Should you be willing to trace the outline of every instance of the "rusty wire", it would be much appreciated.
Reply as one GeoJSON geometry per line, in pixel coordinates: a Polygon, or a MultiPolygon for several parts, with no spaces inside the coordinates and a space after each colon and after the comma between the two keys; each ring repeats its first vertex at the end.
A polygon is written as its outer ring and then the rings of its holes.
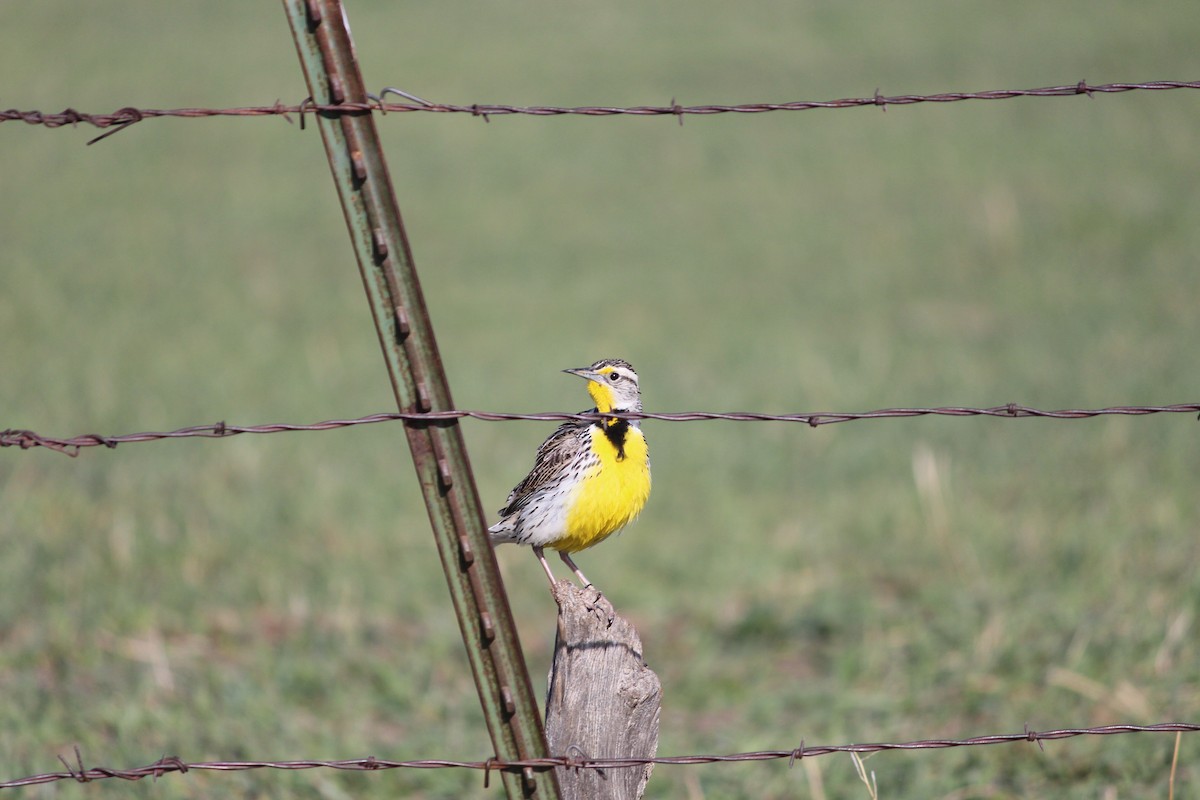
{"type": "Polygon", "coordinates": [[[388,87],[368,103],[315,104],[310,98],[293,106],[277,101],[273,105],[229,108],[187,108],[161,109],[126,107],[107,113],[87,113],[68,108],[58,113],[13,109],[0,110],[0,122],[15,121],[52,128],[85,124],[110,131],[88,142],[93,143],[146,119],[167,117],[198,118],[221,116],[252,117],[298,115],[303,126],[306,113],[341,115],[355,114],[419,112],[468,114],[488,120],[495,115],[559,116],[568,115],[595,117],[624,116],[673,116],[682,124],[683,116],[731,113],[754,114],[777,111],[798,111],[822,108],[835,109],[873,106],[885,109],[889,106],[955,102],[969,100],[998,100],[1022,97],[1059,97],[1179,89],[1200,89],[1200,81],[1165,80],[1134,83],[1123,82],[1092,85],[1082,80],[1074,84],[1037,88],[935,93],[927,95],[910,94],[885,96],[877,90],[873,95],[822,101],[799,101],[772,103],[713,104],[684,106],[672,100],[667,106],[584,106],[570,107],[485,104],[458,105],[429,102],[408,93],[388,87]],[[390,103],[380,99],[390,93],[409,99],[412,103],[390,103]]]}
{"type": "Polygon", "coordinates": [[[390,421],[403,421],[413,424],[445,424],[465,418],[487,421],[578,421],[591,422],[606,418],[684,422],[724,420],[742,422],[798,422],[813,427],[857,420],[906,418],[923,416],[1068,419],[1088,419],[1101,416],[1140,416],[1169,413],[1200,413],[1200,403],[1147,406],[1117,406],[1095,409],[1042,410],[1014,403],[987,408],[955,407],[889,408],[865,412],[814,412],[775,414],[752,412],[618,412],[602,414],[594,411],[575,413],[560,412],[516,413],[465,410],[379,413],[352,419],[328,420],[311,424],[280,423],[246,426],[230,425],[224,422],[186,427],[166,432],[144,432],[116,435],[85,434],[68,438],[57,438],[22,429],[0,430],[0,448],[13,447],[28,449],[43,447],[75,457],[82,448],[102,445],[111,449],[120,444],[186,438],[223,438],[236,435],[329,430],[390,421]]]}
{"type": "Polygon", "coordinates": [[[1084,736],[1104,736],[1135,733],[1200,732],[1200,724],[1175,722],[1146,725],[1116,725],[1036,731],[1027,728],[1019,733],[987,735],[958,739],[929,739],[903,742],[832,745],[807,745],[803,742],[795,748],[716,755],[694,755],[640,758],[593,758],[577,755],[506,761],[493,757],[480,762],[439,759],[401,760],[380,759],[373,756],[344,760],[219,761],[188,763],[175,756],[166,756],[149,765],[127,769],[84,767],[79,749],[75,749],[75,765],[60,757],[66,771],[34,775],[0,782],[0,788],[12,788],[70,780],[82,783],[108,778],[136,781],[147,777],[158,778],[169,773],[187,773],[191,771],[242,771],[262,769],[299,770],[322,768],[349,771],[373,771],[405,768],[414,769],[458,768],[484,771],[486,782],[492,771],[546,770],[561,767],[573,769],[614,769],[639,767],[649,763],[657,765],[694,765],[735,762],[755,762],[787,759],[789,768],[800,759],[836,753],[866,754],[884,751],[910,751],[1029,742],[1037,743],[1041,747],[1044,742],[1084,736]]]}

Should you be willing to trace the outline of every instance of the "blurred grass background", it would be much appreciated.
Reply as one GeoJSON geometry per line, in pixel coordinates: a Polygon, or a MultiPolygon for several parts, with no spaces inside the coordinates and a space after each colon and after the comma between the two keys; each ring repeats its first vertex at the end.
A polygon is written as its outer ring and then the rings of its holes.
{"type": "MultiPolygon", "coordinates": [[[[1183,91],[1105,96],[674,120],[389,116],[379,122],[456,402],[462,408],[527,411],[583,409],[581,386],[557,370],[616,355],[639,367],[649,410],[866,410],[888,406],[1021,402],[1046,408],[1195,401],[1200,200],[1196,148],[1200,95],[1183,91]]],[[[1195,420],[1179,416],[1069,422],[919,419],[828,426],[649,422],[656,491],[639,523],[580,562],[639,628],[665,689],[661,755],[994,733],[1121,722],[1196,721],[1200,711],[1200,551],[1195,420]]],[[[133,766],[175,753],[189,760],[310,757],[485,758],[490,748],[399,427],[376,426],[339,432],[133,445],[68,458],[48,451],[0,452],[0,778],[53,770],[77,742],[88,765],[133,766]]],[[[317,132],[273,119],[151,120],[88,148],[95,131],[0,125],[3,170],[0,425],[56,435],[160,430],[207,422],[307,422],[388,410],[392,399],[317,132]]],[[[1200,77],[1200,19],[1191,3],[751,2],[533,2],[506,5],[348,3],[366,80],[444,102],[585,105],[729,103],[1164,79],[1200,77]]],[[[307,93],[281,8],[275,3],[42,2],[4,6],[0,105],[24,109],[226,106],[297,102],[307,93]]],[[[1026,746],[872,756],[884,798],[1164,797],[1174,738],[1142,735],[1026,746]]],[[[319,772],[172,776],[154,784],[92,783],[87,797],[497,797],[474,772],[404,771],[364,776],[319,772]]],[[[657,769],[650,797],[865,797],[847,757],[789,770],[779,763],[657,769]]],[[[497,508],[551,425],[465,423],[484,506],[497,508]]],[[[530,553],[505,547],[499,554],[539,693],[553,644],[554,608],[530,553]]],[[[1197,742],[1183,737],[1176,796],[1200,787],[1197,742]]],[[[74,790],[49,786],[22,792],[40,798],[74,790]]]]}

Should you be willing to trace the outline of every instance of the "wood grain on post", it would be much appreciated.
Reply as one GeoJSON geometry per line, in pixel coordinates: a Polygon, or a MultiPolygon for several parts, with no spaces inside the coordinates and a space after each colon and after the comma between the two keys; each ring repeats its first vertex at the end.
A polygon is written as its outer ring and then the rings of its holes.
{"type": "MultiPolygon", "coordinates": [[[[590,758],[652,758],[657,752],[662,690],[658,677],[643,661],[642,643],[631,623],[615,615],[610,626],[608,616],[589,606],[596,593],[592,590],[582,590],[566,580],[556,583],[554,594],[559,607],[555,653],[550,673],[546,715],[546,732],[551,754],[590,758]]],[[[616,800],[635,800],[641,797],[654,765],[602,769],[580,768],[557,768],[564,799],[609,798],[616,800]]]]}

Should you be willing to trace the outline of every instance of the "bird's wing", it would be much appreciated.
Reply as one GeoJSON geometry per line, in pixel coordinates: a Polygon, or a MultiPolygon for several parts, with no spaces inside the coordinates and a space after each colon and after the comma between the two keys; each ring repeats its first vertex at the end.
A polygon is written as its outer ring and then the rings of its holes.
{"type": "Polygon", "coordinates": [[[539,447],[536,454],[534,466],[528,475],[516,485],[509,495],[504,506],[499,512],[501,518],[506,517],[522,509],[540,489],[555,484],[561,479],[566,467],[578,453],[579,437],[585,433],[590,423],[568,422],[559,426],[539,447]]]}

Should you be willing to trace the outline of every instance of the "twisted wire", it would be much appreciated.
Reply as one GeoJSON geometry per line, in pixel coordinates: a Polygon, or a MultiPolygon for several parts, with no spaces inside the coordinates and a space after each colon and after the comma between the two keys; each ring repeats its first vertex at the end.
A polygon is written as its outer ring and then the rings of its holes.
{"type": "Polygon", "coordinates": [[[245,426],[231,425],[223,421],[210,424],[190,426],[166,432],[143,432],[115,435],[85,434],[67,438],[51,437],[31,430],[10,428],[0,432],[0,448],[17,447],[25,450],[42,447],[75,457],[83,448],[98,446],[113,448],[120,444],[187,438],[224,438],[237,435],[330,430],[399,420],[413,425],[450,424],[465,418],[491,422],[506,421],[598,421],[605,418],[675,422],[717,421],[802,423],[812,427],[857,420],[907,418],[923,416],[987,417],[1011,419],[1036,418],[1067,420],[1088,419],[1103,416],[1142,416],[1155,414],[1200,413],[1200,403],[1146,406],[1127,405],[1093,409],[1043,410],[1013,403],[1000,406],[980,408],[954,406],[922,408],[889,408],[865,412],[813,412],[774,414],[757,412],[618,412],[603,414],[595,412],[569,413],[564,412],[512,413],[470,410],[377,413],[357,418],[328,420],[310,424],[277,423],[245,426]]]}
{"type": "Polygon", "coordinates": [[[149,777],[156,779],[170,773],[187,773],[191,771],[244,771],[261,769],[298,770],[322,768],[351,771],[370,771],[396,769],[471,769],[485,772],[485,782],[492,771],[520,772],[525,769],[542,771],[559,767],[574,769],[614,769],[639,767],[648,764],[684,766],[719,763],[787,760],[790,768],[798,760],[836,753],[867,754],[884,751],[912,751],[1031,742],[1041,746],[1045,742],[1084,736],[1106,736],[1139,733],[1194,733],[1200,731],[1200,724],[1173,722],[1148,725],[1123,724],[1037,731],[1028,728],[1018,733],[987,735],[956,739],[928,739],[899,742],[862,743],[838,745],[807,745],[803,742],[793,748],[714,755],[705,754],[639,758],[591,758],[579,754],[515,760],[491,758],[481,761],[438,759],[394,760],[369,757],[344,760],[305,759],[299,760],[185,762],[177,756],[166,756],[147,766],[123,769],[98,766],[85,768],[78,746],[74,750],[75,764],[60,756],[66,771],[39,774],[0,782],[0,788],[12,788],[72,780],[82,783],[109,778],[134,781],[149,777]]]}
{"type": "Polygon", "coordinates": [[[871,106],[881,108],[928,103],[944,103],[974,100],[1001,100],[1022,97],[1059,97],[1184,89],[1200,89],[1200,81],[1163,80],[1143,82],[1120,82],[1092,85],[1083,80],[1072,84],[1026,89],[1011,89],[883,96],[878,90],[872,95],[820,101],[764,102],[759,103],[682,105],[673,100],[665,106],[532,106],[475,103],[468,105],[429,102],[407,92],[388,87],[364,103],[317,104],[310,98],[298,104],[287,104],[277,101],[271,105],[227,108],[187,108],[159,109],[128,106],[106,113],[89,113],[67,108],[60,112],[14,109],[0,110],[0,122],[19,121],[32,125],[55,128],[85,124],[110,131],[90,140],[89,145],[143,120],[166,117],[185,118],[282,116],[290,122],[293,115],[298,116],[303,128],[306,114],[348,115],[420,112],[450,114],[467,114],[489,121],[492,117],[505,115],[610,117],[615,116],[672,116],[682,124],[684,116],[703,116],[728,113],[743,114],[820,109],[841,109],[871,106]],[[411,102],[396,103],[383,100],[389,94],[395,94],[411,102]]]}

